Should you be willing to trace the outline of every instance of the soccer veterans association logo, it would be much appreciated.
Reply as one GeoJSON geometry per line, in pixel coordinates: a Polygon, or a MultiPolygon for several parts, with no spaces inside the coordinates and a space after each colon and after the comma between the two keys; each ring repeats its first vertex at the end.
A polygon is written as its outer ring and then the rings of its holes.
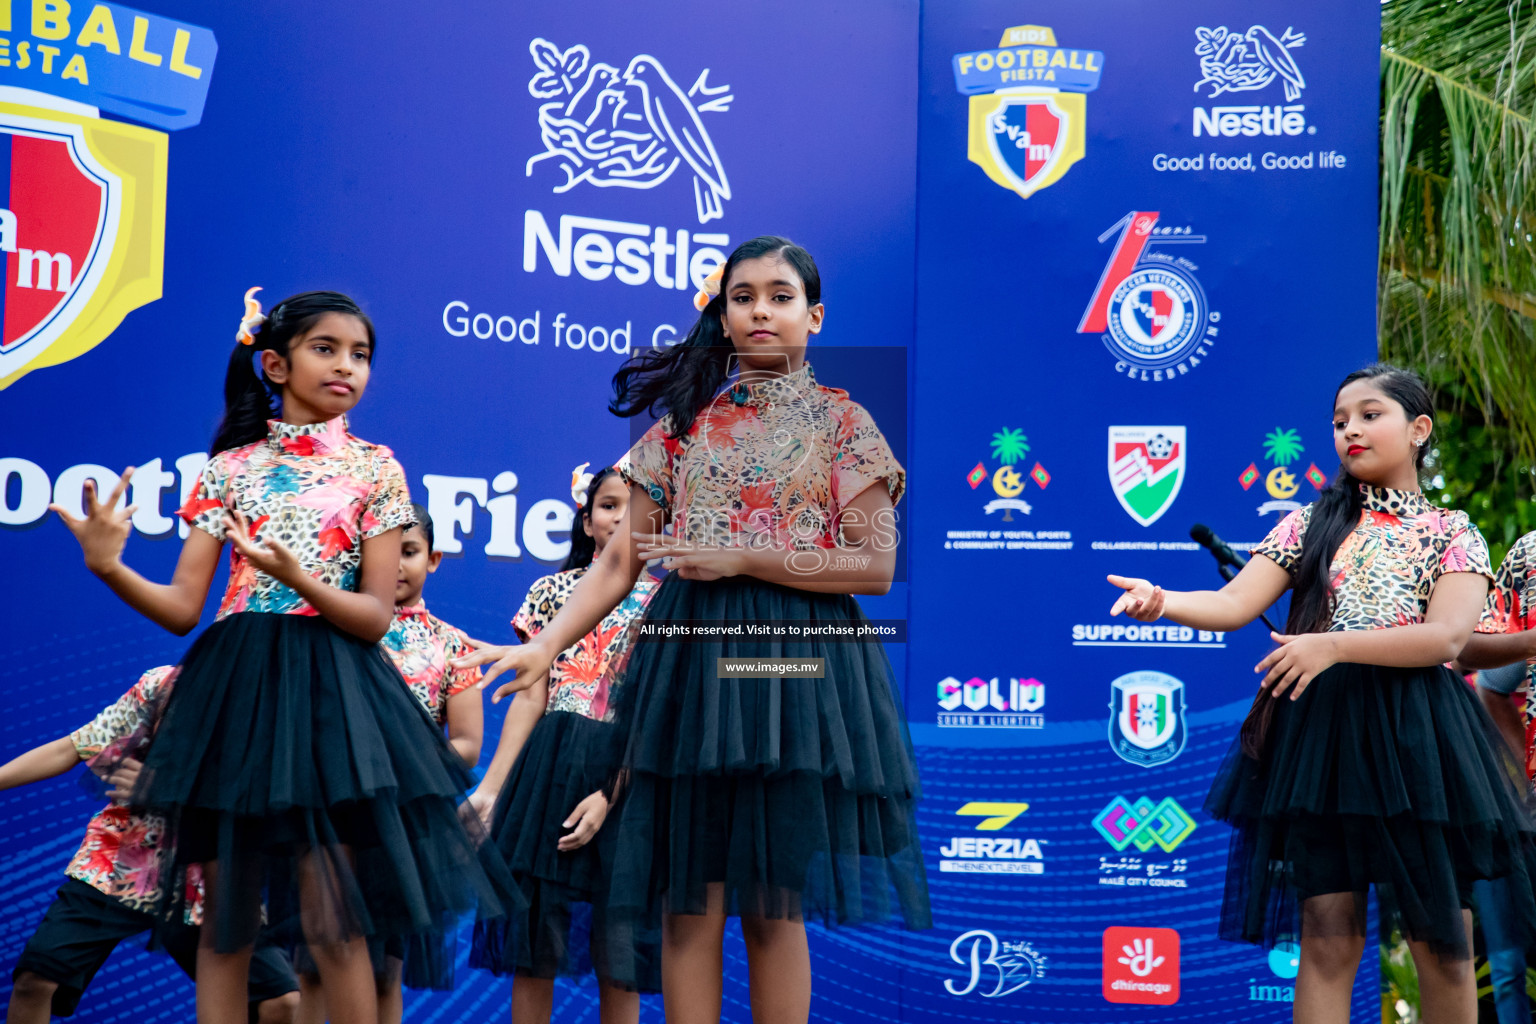
{"type": "Polygon", "coordinates": [[[63,3],[34,4],[27,39],[11,38],[13,59],[0,63],[0,85],[12,88],[0,106],[0,252],[4,253],[5,282],[0,294],[0,390],[30,371],[72,360],[105,340],[130,311],[161,297],[168,138],[163,131],[192,126],[200,120],[217,46],[211,31],[110,3],[96,3],[82,16],[63,3]],[[104,112],[140,123],[108,119],[104,112]]]}
{"type": "Polygon", "coordinates": [[[1195,274],[1199,267],[1186,256],[1162,251],[1168,247],[1204,244],[1207,239],[1186,226],[1158,226],[1158,211],[1132,211],[1098,237],[1101,243],[1114,237],[1116,242],[1077,329],[1077,333],[1101,333],[1105,347],[1115,359],[1115,372],[1142,381],[1167,381],[1185,374],[1205,360],[1219,333],[1220,312],[1213,311],[1195,274]]]}
{"type": "Polygon", "coordinates": [[[993,181],[1025,198],[1059,180],[1084,154],[1087,93],[1098,88],[1103,66],[1101,51],[1059,48],[1052,29],[1032,24],[1006,28],[997,48],[956,54],[951,60],[957,90],[969,98],[968,155],[993,181]]]}
{"type": "Polygon", "coordinates": [[[1142,526],[1149,526],[1160,518],[1171,506],[1181,489],[1186,467],[1186,428],[1182,426],[1110,426],[1108,430],[1108,472],[1113,491],[1122,508],[1142,526]]]}
{"type": "Polygon", "coordinates": [[[1123,760],[1145,768],[1171,761],[1183,751],[1186,740],[1184,686],[1181,680],[1161,672],[1144,670],[1125,674],[1113,681],[1110,706],[1109,739],[1112,749],[1123,760]]]}

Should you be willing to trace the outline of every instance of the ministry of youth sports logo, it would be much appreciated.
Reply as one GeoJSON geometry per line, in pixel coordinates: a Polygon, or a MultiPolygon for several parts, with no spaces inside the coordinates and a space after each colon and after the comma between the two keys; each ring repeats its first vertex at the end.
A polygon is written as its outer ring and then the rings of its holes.
{"type": "Polygon", "coordinates": [[[551,161],[565,176],[552,190],[561,194],[583,183],[602,188],[614,187],[647,190],[663,185],[679,171],[691,176],[696,215],[701,224],[724,216],[724,202],[732,197],[727,175],[701,114],[727,112],[733,99],[729,86],[710,86],[706,67],[685,91],[655,57],[644,53],[633,57],[623,69],[592,59],[587,46],[579,44],[563,50],[547,40],[536,37],[528,47],[538,69],[528,83],[529,92],[540,101],[538,124],[545,151],[529,159],[525,172],[531,177],[538,165],[551,161]]]}
{"type": "Polygon", "coordinates": [[[1172,676],[1156,671],[1135,671],[1113,680],[1108,733],[1111,747],[1122,760],[1143,767],[1150,767],[1170,761],[1182,752],[1186,741],[1184,683],[1172,676]]]}
{"type": "Polygon", "coordinates": [[[1199,267],[1184,254],[1184,247],[1206,243],[1207,238],[1181,226],[1158,226],[1158,211],[1132,211],[1098,237],[1101,244],[1114,236],[1116,242],[1077,329],[1077,333],[1097,333],[1114,359],[1115,372],[1142,381],[1165,381],[1187,374],[1207,357],[1219,334],[1220,313],[1213,311],[1195,274],[1199,267]]]}

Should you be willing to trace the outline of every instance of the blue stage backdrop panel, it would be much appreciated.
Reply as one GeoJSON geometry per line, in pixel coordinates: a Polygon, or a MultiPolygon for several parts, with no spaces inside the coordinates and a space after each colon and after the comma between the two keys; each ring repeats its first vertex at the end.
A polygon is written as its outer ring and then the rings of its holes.
{"type": "MultiPolygon", "coordinates": [[[[908,709],[925,767],[923,817],[937,928],[913,941],[928,978],[913,985],[920,1015],[1043,1021],[1289,1020],[1295,958],[1219,941],[1216,932],[1229,830],[1202,814],[1204,792],[1256,689],[1252,667],[1271,646],[1261,623],[1227,636],[1110,620],[1108,573],[1145,577],[1178,590],[1221,585],[1211,558],[1188,539],[1198,521],[1237,546],[1257,543],[1285,511],[1311,500],[1336,470],[1328,405],[1337,380],[1375,354],[1377,9],[1369,4],[1187,2],[1176,4],[967,1],[923,6],[920,84],[918,270],[908,709]]],[[[1375,1012],[1375,970],[1362,970],[1356,1014],[1375,1012]]]]}
{"type": "MultiPolygon", "coordinates": [[[[244,289],[261,284],[267,303],[306,288],[353,293],[379,325],[376,374],[353,429],[395,449],[449,556],[428,589],[433,610],[478,637],[501,640],[527,586],[565,557],[572,467],[616,460],[634,426],[606,414],[611,374],[627,356],[683,337],[697,281],[735,244],[760,232],[790,235],[820,260],[829,319],[810,361],[877,414],[913,474],[901,515],[906,576],[865,608],[875,618],[911,617],[912,643],[894,646],[926,786],[919,814],[938,924],[932,932],[812,930],[817,1020],[1284,1019],[1294,960],[1214,939],[1226,834],[1198,810],[1205,786],[1241,715],[1265,636],[1113,631],[1103,573],[1117,570],[1193,587],[1213,573],[1184,535],[1200,519],[1235,543],[1251,542],[1335,469],[1324,408],[1333,381],[1373,350],[1375,8],[1192,2],[1173,15],[1127,2],[783,4],[725,12],[716,4],[461,3],[444,12],[401,3],[162,3],[146,11],[113,4],[17,4],[0,104],[0,246],[6,254],[0,325],[0,551],[10,581],[0,758],[66,733],[187,644],[145,623],[90,577],[48,502],[79,503],[82,485],[136,465],[131,565],[168,579],[182,532],[173,514],[205,458],[244,289]]],[[[68,778],[1,795],[11,895],[0,915],[0,964],[12,965],[50,898],[97,798],[68,778]]],[[[192,990],[165,959],[125,948],[98,977],[79,1012],[103,1022],[188,1020],[192,990]]],[[[505,1013],[508,983],[465,969],[453,994],[408,994],[407,1016],[467,1022],[505,1013]]],[[[734,928],[727,945],[726,1019],[750,1019],[742,947],[734,928]]],[[[595,988],[559,985],[556,1018],[596,1020],[595,988]]],[[[487,760],[506,705],[487,715],[487,760]]]]}

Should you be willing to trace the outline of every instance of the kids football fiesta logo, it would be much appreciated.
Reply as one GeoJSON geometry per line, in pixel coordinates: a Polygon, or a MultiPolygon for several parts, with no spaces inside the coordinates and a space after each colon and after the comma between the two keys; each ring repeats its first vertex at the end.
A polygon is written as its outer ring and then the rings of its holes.
{"type": "Polygon", "coordinates": [[[1195,273],[1199,267],[1186,256],[1162,251],[1166,247],[1205,244],[1206,236],[1193,234],[1189,226],[1158,226],[1158,211],[1132,211],[1098,237],[1100,244],[1115,236],[1117,240],[1077,329],[1077,333],[1099,333],[1107,350],[1115,357],[1114,372],[1142,381],[1168,381],[1188,373],[1205,359],[1218,338],[1221,313],[1212,310],[1195,273]]]}
{"type": "Polygon", "coordinates": [[[1098,88],[1103,66],[1103,52],[1058,47],[1052,28],[1023,24],[1005,29],[997,49],[954,54],[952,65],[957,91],[969,98],[968,155],[993,181],[1025,198],[1059,180],[1084,154],[1086,94],[1098,88]]]}
{"type": "Polygon", "coordinates": [[[38,4],[27,21],[32,39],[11,38],[13,59],[0,62],[0,83],[9,93],[0,104],[0,243],[6,278],[0,294],[0,390],[32,370],[67,362],[109,337],[130,311],[161,297],[168,139],[165,132],[104,117],[102,111],[172,131],[199,123],[217,46],[210,31],[112,4],[94,4],[82,19],[64,3],[38,4]]]}

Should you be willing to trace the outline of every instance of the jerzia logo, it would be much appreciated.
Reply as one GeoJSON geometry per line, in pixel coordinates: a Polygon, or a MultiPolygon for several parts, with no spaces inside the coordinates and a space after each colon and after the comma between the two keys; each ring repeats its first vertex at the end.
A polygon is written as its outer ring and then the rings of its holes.
{"type": "Polygon", "coordinates": [[[1206,236],[1193,234],[1189,227],[1158,226],[1158,211],[1132,211],[1098,237],[1100,243],[1116,237],[1116,242],[1077,329],[1077,333],[1100,333],[1107,350],[1115,357],[1115,372],[1143,381],[1167,381],[1183,375],[1200,364],[1216,341],[1221,314],[1211,310],[1205,294],[1194,273],[1199,267],[1183,255],[1175,256],[1159,250],[1166,247],[1206,243],[1206,236]]]}
{"type": "Polygon", "coordinates": [[[1196,28],[1195,54],[1198,58],[1201,76],[1194,86],[1196,92],[1208,87],[1207,97],[1213,99],[1227,93],[1261,92],[1277,81],[1282,85],[1285,104],[1262,105],[1257,103],[1193,108],[1193,136],[1296,136],[1317,130],[1306,125],[1305,106],[1299,101],[1307,82],[1291,51],[1304,45],[1307,37],[1289,27],[1278,37],[1263,25],[1253,25],[1245,33],[1229,30],[1224,26],[1196,28]]]}
{"type": "Polygon", "coordinates": [[[647,190],[660,186],[680,170],[691,177],[695,210],[699,224],[722,217],[731,191],[726,173],[701,114],[727,112],[733,97],[728,86],[710,86],[706,67],[687,90],[682,88],[655,57],[645,54],[634,56],[623,69],[592,60],[587,46],[578,44],[562,51],[548,40],[536,37],[529,46],[537,70],[528,83],[529,92],[542,102],[537,121],[545,150],[529,160],[525,172],[531,176],[537,165],[551,160],[565,176],[552,190],[561,194],[581,184],[647,190]]]}
{"type": "MultiPolygon", "coordinates": [[[[1040,875],[1044,873],[1042,841],[1032,838],[979,836],[953,836],[947,845],[940,846],[939,871],[948,873],[1040,875]]],[[[1029,808],[1027,803],[971,801],[959,808],[955,813],[960,816],[981,818],[973,830],[983,832],[997,832],[1009,826],[1029,808]]]]}
{"type": "Polygon", "coordinates": [[[71,21],[69,4],[35,4],[29,25],[35,40],[12,41],[14,57],[0,66],[0,85],[31,90],[31,98],[0,101],[0,244],[6,281],[0,293],[0,389],[32,370],[72,360],[105,340],[131,311],[161,296],[168,138],[164,132],[102,117],[99,110],[165,129],[186,128],[199,122],[217,48],[211,31],[110,4],[95,4],[88,15],[71,21]],[[131,46],[125,51],[119,32],[132,34],[131,46]]]}
{"type": "Polygon", "coordinates": [[[1172,676],[1156,671],[1136,671],[1113,680],[1108,733],[1111,746],[1122,760],[1144,767],[1150,767],[1175,759],[1182,751],[1186,743],[1184,684],[1172,676]]]}
{"type": "Polygon", "coordinates": [[[1059,48],[1052,29],[1031,24],[1006,28],[996,49],[955,54],[951,61],[958,92],[969,97],[968,156],[995,182],[1025,198],[1059,180],[1084,153],[1086,93],[1098,88],[1104,58],[1100,51],[1059,48]]]}

